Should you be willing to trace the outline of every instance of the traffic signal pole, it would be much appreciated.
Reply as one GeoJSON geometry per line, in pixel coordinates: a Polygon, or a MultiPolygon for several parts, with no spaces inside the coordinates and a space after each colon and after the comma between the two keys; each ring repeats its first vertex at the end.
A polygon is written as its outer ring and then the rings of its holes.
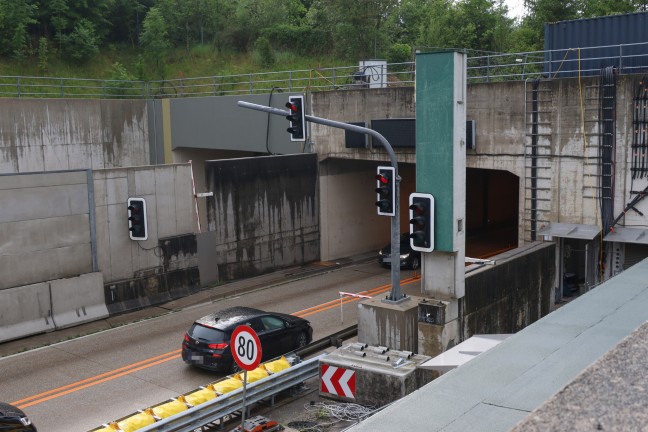
{"type": "MultiPolygon", "coordinates": [[[[400,183],[401,179],[398,173],[398,168],[396,156],[392,147],[385,137],[374,130],[368,128],[317,117],[309,115],[305,115],[306,121],[332,127],[372,136],[380,142],[386,150],[390,159],[391,165],[394,169],[395,193],[394,211],[395,215],[391,217],[391,291],[384,301],[388,303],[399,303],[408,299],[402,292],[400,284],[400,183]]],[[[288,111],[242,101],[238,101],[238,106],[277,115],[286,116],[292,114],[288,111]]]]}

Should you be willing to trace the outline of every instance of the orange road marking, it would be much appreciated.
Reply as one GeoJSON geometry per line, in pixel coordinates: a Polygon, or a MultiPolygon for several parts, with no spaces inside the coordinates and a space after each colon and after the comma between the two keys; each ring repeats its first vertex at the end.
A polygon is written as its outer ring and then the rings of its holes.
{"type": "Polygon", "coordinates": [[[121,368],[70,384],[10,403],[21,409],[25,408],[56,398],[109,381],[119,377],[123,376],[175,359],[182,350],[178,349],[167,353],[125,366],[121,368]],[[151,361],[158,359],[157,361],[151,361]]]}
{"type": "MultiPolygon", "coordinates": [[[[181,351],[180,349],[169,352],[137,362],[85,379],[18,400],[10,403],[21,409],[36,405],[87,388],[145,369],[164,363],[177,358],[181,351]]],[[[299,317],[303,317],[329,310],[340,305],[340,300],[334,300],[291,314],[299,317]]],[[[373,296],[380,294],[387,291],[391,288],[391,284],[384,285],[360,292],[358,294],[373,296]]],[[[420,280],[420,276],[415,276],[401,281],[403,285],[409,284],[420,280]]],[[[359,301],[361,299],[346,297],[342,299],[342,304],[359,301]]]]}

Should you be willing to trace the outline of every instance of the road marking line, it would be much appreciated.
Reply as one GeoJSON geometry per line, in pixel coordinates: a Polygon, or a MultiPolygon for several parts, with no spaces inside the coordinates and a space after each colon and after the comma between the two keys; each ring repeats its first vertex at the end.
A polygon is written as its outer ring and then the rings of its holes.
{"type": "MultiPolygon", "coordinates": [[[[161,364],[177,358],[182,351],[180,349],[169,352],[137,362],[85,379],[18,400],[10,403],[21,409],[36,405],[87,388],[92,387],[111,380],[131,374],[135,372],[161,364]]],[[[309,316],[319,312],[323,312],[339,306],[340,302],[338,299],[318,305],[314,306],[292,314],[299,317],[309,316]]],[[[391,284],[384,285],[360,292],[359,294],[374,296],[387,291],[391,288],[391,284]]],[[[403,285],[415,282],[420,280],[420,275],[400,281],[403,285]]],[[[348,303],[361,300],[357,298],[346,298],[341,302],[348,303]]]]}

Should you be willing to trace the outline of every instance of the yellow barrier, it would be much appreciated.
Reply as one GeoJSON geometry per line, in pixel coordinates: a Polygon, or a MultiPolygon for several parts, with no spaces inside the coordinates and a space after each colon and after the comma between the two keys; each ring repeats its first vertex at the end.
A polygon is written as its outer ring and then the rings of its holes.
{"type": "Polygon", "coordinates": [[[194,392],[189,394],[185,395],[184,399],[189,405],[194,406],[201,404],[209,400],[214,399],[217,395],[213,389],[208,387],[194,392]]]}
{"type": "MultiPolygon", "coordinates": [[[[143,411],[118,422],[111,422],[102,428],[94,429],[93,432],[134,432],[159,420],[169,417],[222,395],[243,387],[243,372],[229,378],[210,384],[205,387],[188,394],[182,395],[168,402],[143,411]]],[[[250,383],[261,380],[273,374],[292,367],[283,355],[280,359],[262,364],[256,369],[247,373],[247,382],[250,383]]]]}
{"type": "MultiPolygon", "coordinates": [[[[247,371],[247,382],[248,384],[259,380],[268,377],[269,373],[264,367],[261,366],[251,371],[247,371]]],[[[240,373],[236,375],[235,374],[235,378],[243,381],[244,377],[244,373],[240,373]]]]}
{"type": "MultiPolygon", "coordinates": [[[[163,419],[171,416],[180,412],[185,411],[187,407],[186,403],[180,400],[176,399],[167,403],[157,406],[152,409],[153,414],[158,418],[163,419]]],[[[105,432],[110,432],[109,430],[105,432]]]]}
{"type": "Polygon", "coordinates": [[[290,368],[290,364],[286,358],[282,356],[280,359],[270,362],[266,363],[262,365],[270,374],[277,373],[283,370],[290,368]]]}
{"type": "Polygon", "coordinates": [[[124,432],[132,432],[154,423],[155,420],[152,414],[147,412],[144,412],[137,414],[118,422],[119,429],[124,432]]]}
{"type": "Polygon", "coordinates": [[[242,387],[243,384],[242,380],[235,378],[229,378],[218,382],[211,385],[214,391],[219,394],[225,394],[232,391],[242,387]]]}

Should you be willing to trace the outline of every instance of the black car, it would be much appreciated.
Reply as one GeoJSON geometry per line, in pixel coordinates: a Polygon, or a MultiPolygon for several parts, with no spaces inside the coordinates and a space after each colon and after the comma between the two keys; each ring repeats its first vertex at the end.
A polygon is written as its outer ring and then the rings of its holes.
{"type": "Polygon", "coordinates": [[[0,431],[5,432],[28,432],[37,431],[36,427],[32,424],[30,419],[25,414],[22,410],[12,405],[5,403],[0,403],[0,431]]]}
{"type": "Polygon", "coordinates": [[[249,325],[257,334],[261,343],[262,361],[268,360],[305,346],[312,341],[312,328],[307,320],[287,314],[264,311],[247,307],[231,307],[203,317],[195,321],[185,335],[182,345],[182,358],[186,363],[211,370],[230,372],[238,371],[238,367],[231,354],[230,343],[231,336],[234,329],[240,325],[249,325]]]}
{"type": "MultiPolygon", "coordinates": [[[[418,269],[420,265],[421,256],[420,252],[411,249],[409,234],[402,234],[400,238],[400,264],[401,268],[408,268],[414,270],[418,269]]],[[[379,251],[378,262],[385,267],[391,267],[391,244],[388,244],[379,251]]]]}

